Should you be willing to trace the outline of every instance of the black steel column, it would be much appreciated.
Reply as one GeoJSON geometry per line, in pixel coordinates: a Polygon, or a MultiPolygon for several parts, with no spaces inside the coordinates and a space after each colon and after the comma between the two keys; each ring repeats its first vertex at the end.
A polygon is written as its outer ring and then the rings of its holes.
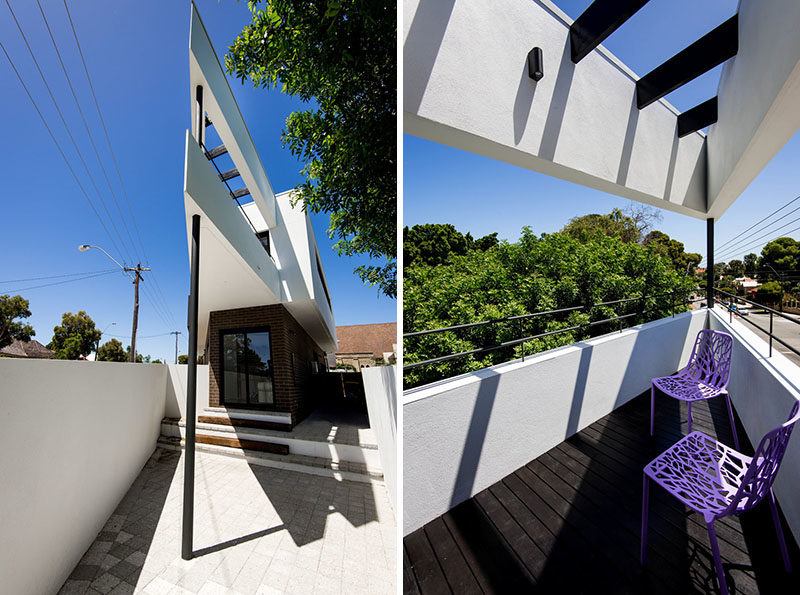
{"type": "Polygon", "coordinates": [[[707,288],[706,286],[707,307],[713,308],[714,302],[714,245],[714,218],[708,218],[707,221],[707,288]]]}
{"type": "Polygon", "coordinates": [[[199,84],[196,88],[196,120],[195,124],[196,128],[196,139],[199,145],[203,148],[204,142],[205,118],[203,103],[203,87],[199,84]]]}
{"type": "Polygon", "coordinates": [[[188,331],[189,335],[187,389],[185,448],[184,452],[185,460],[183,506],[182,559],[189,560],[193,555],[193,527],[195,459],[196,403],[197,369],[198,292],[199,285],[200,215],[193,215],[192,223],[191,270],[190,291],[188,313],[188,331]]]}

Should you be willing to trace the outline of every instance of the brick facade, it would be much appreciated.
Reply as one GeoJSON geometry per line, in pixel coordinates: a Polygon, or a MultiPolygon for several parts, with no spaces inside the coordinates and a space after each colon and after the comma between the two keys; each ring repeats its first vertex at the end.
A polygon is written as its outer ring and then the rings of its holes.
{"type": "Polygon", "coordinates": [[[221,331],[257,327],[268,327],[270,332],[271,354],[275,405],[270,410],[291,413],[293,425],[297,423],[313,408],[311,361],[317,361],[324,371],[324,352],[311,338],[283,305],[272,305],[211,312],[209,321],[207,359],[209,366],[209,406],[220,406],[220,383],[222,376],[221,331]]]}

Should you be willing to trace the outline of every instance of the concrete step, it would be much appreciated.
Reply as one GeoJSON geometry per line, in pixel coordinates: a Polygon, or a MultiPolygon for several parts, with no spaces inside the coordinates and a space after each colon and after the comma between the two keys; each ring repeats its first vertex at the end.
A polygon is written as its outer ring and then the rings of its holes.
{"type": "MultiPolygon", "coordinates": [[[[294,432],[288,432],[250,428],[214,423],[197,423],[196,428],[197,433],[216,437],[284,445],[289,449],[289,453],[338,462],[347,462],[363,464],[374,470],[381,471],[380,456],[376,445],[357,445],[337,443],[335,439],[323,441],[297,437],[294,432]]],[[[185,419],[163,418],[161,428],[161,436],[185,438],[185,419]]]]}
{"type": "Polygon", "coordinates": [[[226,417],[219,415],[200,415],[197,419],[198,423],[216,424],[227,425],[237,428],[246,428],[270,430],[285,432],[292,432],[292,426],[283,422],[279,422],[251,419],[244,419],[233,417],[226,417]]]}
{"type": "MultiPolygon", "coordinates": [[[[383,475],[381,471],[360,463],[340,461],[294,454],[282,455],[242,448],[197,442],[195,447],[198,452],[208,453],[246,460],[248,463],[334,478],[338,480],[347,480],[368,483],[376,481],[383,481],[383,475]]],[[[161,436],[158,441],[158,446],[172,450],[180,450],[185,446],[183,438],[161,436]]]]}
{"type": "Polygon", "coordinates": [[[292,426],[291,414],[286,412],[281,412],[245,409],[218,407],[206,407],[200,415],[209,416],[214,416],[231,419],[260,421],[277,423],[292,426]]]}
{"type": "Polygon", "coordinates": [[[290,450],[288,445],[284,444],[277,444],[269,442],[257,440],[244,440],[234,437],[227,437],[197,433],[196,436],[196,442],[206,444],[229,447],[262,452],[266,452],[281,455],[288,455],[290,450]]]}

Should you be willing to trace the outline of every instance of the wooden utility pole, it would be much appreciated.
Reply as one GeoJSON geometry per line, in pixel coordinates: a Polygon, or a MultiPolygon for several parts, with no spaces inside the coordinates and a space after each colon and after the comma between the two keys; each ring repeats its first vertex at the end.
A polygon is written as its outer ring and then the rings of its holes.
{"type": "Polygon", "coordinates": [[[174,331],[169,334],[171,334],[175,335],[175,359],[174,363],[177,364],[178,362],[178,335],[183,334],[179,331],[174,331]]]}
{"type": "Polygon", "coordinates": [[[142,267],[138,262],[136,267],[124,267],[124,271],[134,272],[134,278],[133,283],[135,287],[135,296],[133,316],[131,344],[130,363],[135,363],[136,353],[136,337],[138,322],[139,294],[139,283],[143,278],[140,272],[152,270],[148,267],[142,267]]]}

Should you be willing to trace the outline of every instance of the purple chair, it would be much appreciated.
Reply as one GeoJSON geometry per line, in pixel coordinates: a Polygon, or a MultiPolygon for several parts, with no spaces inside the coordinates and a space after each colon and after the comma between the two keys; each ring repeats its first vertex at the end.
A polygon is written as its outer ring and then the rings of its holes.
{"type": "Polygon", "coordinates": [[[738,450],[739,444],[730,400],[727,390],[730,370],[733,340],[729,334],[712,330],[701,330],[698,334],[688,363],[685,369],[673,376],[653,378],[651,388],[650,436],[654,435],[654,420],[655,390],[659,389],[668,396],[687,402],[688,418],[688,428],[687,433],[691,433],[692,421],[692,402],[724,395],[727,405],[735,446],[738,450]]]}
{"type": "Polygon", "coordinates": [[[800,418],[800,400],[793,405],[788,421],[767,433],[760,442],[753,457],[746,456],[698,431],[689,434],[644,467],[640,561],[643,566],[646,560],[649,482],[654,481],[694,511],[703,515],[708,531],[721,592],[727,594],[727,587],[714,528],[714,520],[725,516],[737,515],[752,508],[768,495],[772,516],[776,529],[786,571],[791,573],[791,565],[771,486],[776,476],[794,425],[800,418]]]}

